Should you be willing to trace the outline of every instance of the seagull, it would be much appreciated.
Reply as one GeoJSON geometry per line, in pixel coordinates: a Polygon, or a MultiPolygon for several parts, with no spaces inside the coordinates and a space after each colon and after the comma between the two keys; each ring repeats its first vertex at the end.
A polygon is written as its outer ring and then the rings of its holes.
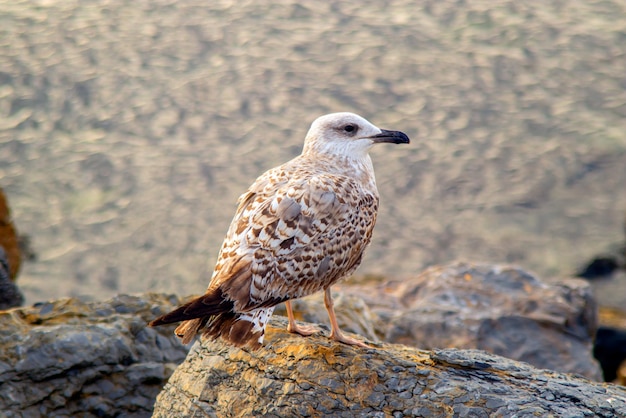
{"type": "Polygon", "coordinates": [[[362,117],[353,113],[343,112],[318,117],[312,124],[306,136],[302,153],[295,158],[262,174],[239,199],[237,209],[222,246],[206,293],[151,322],[150,326],[182,322],[174,331],[186,345],[199,333],[210,339],[220,338],[231,345],[256,349],[262,346],[266,326],[277,304],[285,302],[288,319],[288,331],[307,336],[317,331],[314,327],[296,324],[290,301],[324,290],[324,301],[331,325],[330,338],[345,344],[368,347],[365,343],[344,334],[338,325],[331,295],[331,286],[352,274],[361,262],[364,251],[370,242],[378,211],[379,199],[372,162],[368,152],[374,145],[382,143],[407,144],[411,141],[404,132],[380,129],[362,117]]]}

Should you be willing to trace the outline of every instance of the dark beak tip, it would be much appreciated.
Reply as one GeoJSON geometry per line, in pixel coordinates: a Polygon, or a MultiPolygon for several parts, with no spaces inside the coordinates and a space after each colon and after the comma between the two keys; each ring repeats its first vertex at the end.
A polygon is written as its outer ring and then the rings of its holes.
{"type": "Polygon", "coordinates": [[[409,144],[410,140],[408,136],[404,133],[400,131],[395,131],[383,130],[380,134],[374,136],[376,142],[384,142],[398,144],[409,144]]]}

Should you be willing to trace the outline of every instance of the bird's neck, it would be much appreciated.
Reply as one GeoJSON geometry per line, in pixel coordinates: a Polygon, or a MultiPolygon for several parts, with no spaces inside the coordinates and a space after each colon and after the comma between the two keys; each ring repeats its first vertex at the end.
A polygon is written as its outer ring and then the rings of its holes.
{"type": "Polygon", "coordinates": [[[348,177],[358,181],[368,190],[374,195],[378,195],[372,161],[368,153],[361,155],[321,155],[313,153],[303,153],[300,157],[312,162],[317,167],[323,167],[324,171],[334,174],[348,177]]]}

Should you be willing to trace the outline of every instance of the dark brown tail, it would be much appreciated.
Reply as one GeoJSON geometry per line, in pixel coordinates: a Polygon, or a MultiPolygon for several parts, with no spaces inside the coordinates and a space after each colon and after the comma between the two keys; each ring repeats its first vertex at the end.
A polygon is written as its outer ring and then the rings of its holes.
{"type": "Polygon", "coordinates": [[[174,323],[178,322],[182,322],[175,330],[176,335],[182,339],[183,344],[189,343],[206,324],[212,317],[221,313],[232,311],[233,307],[233,302],[224,298],[220,289],[216,289],[196,298],[172,311],[153,320],[148,325],[152,327],[174,323]]]}
{"type": "Polygon", "coordinates": [[[196,335],[201,332],[206,336],[213,338],[221,337],[228,342],[238,347],[247,346],[255,349],[260,347],[263,340],[265,327],[273,311],[273,307],[252,309],[246,312],[234,312],[234,302],[224,298],[220,289],[215,289],[150,322],[151,327],[178,322],[183,322],[175,329],[175,334],[181,339],[183,344],[191,342],[196,335]]]}
{"type": "Polygon", "coordinates": [[[215,315],[233,310],[233,302],[224,298],[220,288],[209,291],[203,295],[194,299],[170,312],[155,319],[148,324],[152,327],[200,318],[215,315]]]}

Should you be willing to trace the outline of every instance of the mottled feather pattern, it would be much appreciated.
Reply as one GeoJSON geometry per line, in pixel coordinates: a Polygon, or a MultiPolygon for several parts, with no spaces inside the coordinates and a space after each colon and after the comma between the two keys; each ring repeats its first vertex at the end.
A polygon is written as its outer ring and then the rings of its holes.
{"type": "MultiPolygon", "coordinates": [[[[360,264],[363,252],[370,243],[378,209],[379,199],[371,160],[367,152],[375,142],[409,143],[405,134],[381,130],[355,114],[343,113],[324,116],[315,121],[307,135],[303,153],[294,159],[261,175],[240,198],[237,210],[223,244],[206,294],[153,321],[152,326],[184,320],[175,332],[187,343],[198,332],[212,338],[220,337],[235,345],[258,348],[263,340],[264,330],[276,304],[324,290],[352,273],[360,264]]],[[[342,342],[363,345],[339,334],[331,302],[328,307],[334,337],[342,342]]]]}
{"type": "Polygon", "coordinates": [[[367,189],[352,178],[328,171],[339,171],[337,167],[325,167],[312,170],[307,161],[296,159],[282,167],[267,172],[260,178],[260,183],[277,185],[276,189],[264,187],[255,194],[253,189],[242,196],[240,206],[221,250],[215,270],[212,285],[217,285],[230,278],[232,264],[246,260],[252,276],[249,297],[245,306],[237,304],[237,309],[249,309],[269,298],[280,299],[294,299],[314,293],[331,285],[354,270],[358,266],[361,254],[370,241],[378,207],[378,195],[375,187],[367,189]]]}

